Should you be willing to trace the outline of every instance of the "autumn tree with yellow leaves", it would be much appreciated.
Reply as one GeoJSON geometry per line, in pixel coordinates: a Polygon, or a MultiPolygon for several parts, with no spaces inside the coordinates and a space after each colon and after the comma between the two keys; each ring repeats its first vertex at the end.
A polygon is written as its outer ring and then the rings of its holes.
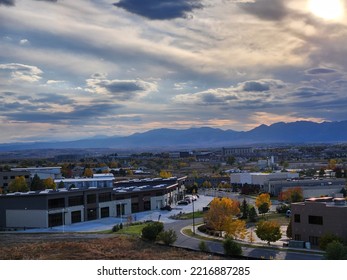
{"type": "Polygon", "coordinates": [[[262,193],[256,197],[255,204],[258,209],[259,213],[264,214],[270,209],[271,204],[270,195],[267,193],[262,193]]]}
{"type": "Polygon", "coordinates": [[[172,173],[168,171],[163,170],[161,171],[160,172],[159,176],[164,179],[172,177],[172,173]]]}
{"type": "Polygon", "coordinates": [[[9,192],[25,192],[29,190],[29,188],[26,181],[24,176],[16,176],[14,180],[10,182],[9,187],[9,192]]]}
{"type": "Polygon", "coordinates": [[[51,177],[49,177],[43,180],[43,184],[46,190],[47,189],[56,189],[56,185],[54,181],[51,177]]]}
{"type": "Polygon", "coordinates": [[[240,205],[238,201],[225,197],[221,198],[214,198],[210,204],[210,208],[204,216],[204,218],[207,228],[220,232],[221,236],[223,231],[227,236],[234,238],[239,238],[244,239],[246,235],[246,226],[245,221],[240,220],[236,217],[240,212],[240,205]]]}
{"type": "Polygon", "coordinates": [[[89,178],[93,177],[93,170],[90,168],[85,168],[83,175],[84,177],[88,177],[89,178]]]}

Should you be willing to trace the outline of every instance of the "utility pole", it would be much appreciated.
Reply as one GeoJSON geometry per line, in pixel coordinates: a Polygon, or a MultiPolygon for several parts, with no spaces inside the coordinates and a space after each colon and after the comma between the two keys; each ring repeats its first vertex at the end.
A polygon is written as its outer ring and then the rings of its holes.
{"type": "Polygon", "coordinates": [[[192,203],[193,217],[193,233],[195,236],[195,219],[194,204],[194,199],[195,201],[194,196],[195,192],[193,189],[192,194],[193,194],[192,197],[192,203]]]}

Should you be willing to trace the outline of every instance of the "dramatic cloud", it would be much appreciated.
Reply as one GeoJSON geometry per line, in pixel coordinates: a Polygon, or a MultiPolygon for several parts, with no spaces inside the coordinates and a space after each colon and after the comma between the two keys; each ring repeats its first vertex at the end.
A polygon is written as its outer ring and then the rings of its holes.
{"type": "Polygon", "coordinates": [[[337,71],[333,69],[325,68],[313,68],[308,70],[307,69],[306,74],[311,75],[319,75],[330,74],[337,73],[337,71]]]}
{"type": "Polygon", "coordinates": [[[337,121],[346,119],[347,93],[347,51],[345,44],[347,37],[347,14],[342,18],[328,20],[318,17],[308,6],[306,0],[126,0],[112,1],[0,0],[0,101],[0,142],[24,139],[63,138],[81,138],[98,134],[120,134],[124,135],[160,127],[184,128],[206,125],[225,129],[248,130],[260,124],[263,118],[267,124],[280,121],[311,120],[337,121]]]}
{"type": "Polygon", "coordinates": [[[243,91],[251,92],[253,91],[257,92],[258,91],[268,91],[271,89],[279,89],[285,87],[285,84],[281,81],[277,80],[263,79],[262,80],[254,81],[247,81],[239,84],[237,88],[238,90],[243,91]]]}
{"type": "MultiPolygon", "coordinates": [[[[15,0],[0,0],[0,5],[13,6],[15,5],[15,0]]],[[[57,2],[57,0],[36,0],[34,1],[38,1],[53,2],[57,2]]]]}
{"type": "Polygon", "coordinates": [[[0,0],[0,5],[13,6],[15,5],[15,0],[0,0]]]}
{"type": "Polygon", "coordinates": [[[199,9],[204,8],[200,0],[159,0],[121,0],[113,5],[122,8],[132,13],[154,20],[162,20],[178,18],[185,18],[189,12],[191,12],[195,9],[199,9]]]}
{"type": "Polygon", "coordinates": [[[210,89],[206,91],[190,94],[181,94],[174,97],[172,101],[182,104],[193,104],[206,106],[207,105],[225,105],[240,109],[260,107],[262,108],[265,106],[269,107],[273,106],[268,102],[273,99],[276,92],[276,90],[285,88],[287,86],[283,82],[278,80],[264,79],[265,80],[252,81],[248,81],[241,83],[234,87],[210,89]]]}
{"type": "Polygon", "coordinates": [[[109,94],[115,99],[120,101],[124,101],[131,100],[137,97],[148,93],[152,91],[156,91],[157,87],[156,83],[148,82],[139,79],[135,80],[109,80],[105,78],[102,74],[94,74],[91,79],[87,79],[87,90],[90,92],[100,94],[109,94]]]}
{"type": "Polygon", "coordinates": [[[9,64],[0,64],[0,76],[5,75],[9,78],[13,80],[20,80],[28,82],[35,82],[40,80],[41,79],[41,75],[43,72],[38,67],[15,63],[11,63],[9,64]]]}
{"type": "MultiPolygon", "coordinates": [[[[68,112],[62,111],[42,111],[38,110],[14,112],[5,113],[4,116],[6,116],[8,120],[20,122],[37,123],[57,123],[66,124],[91,123],[96,122],[95,118],[106,116],[110,114],[116,114],[117,110],[122,106],[108,103],[100,103],[98,104],[86,105],[84,106],[80,105],[73,108],[73,110],[68,112]]],[[[23,107],[22,105],[18,104],[13,104],[12,109],[23,107]]],[[[6,104],[6,108],[11,108],[11,104],[6,104]]]]}
{"type": "Polygon", "coordinates": [[[281,20],[286,17],[289,11],[285,5],[286,1],[270,0],[257,0],[253,2],[243,3],[239,3],[239,6],[246,12],[265,20],[277,21],[281,20]]]}

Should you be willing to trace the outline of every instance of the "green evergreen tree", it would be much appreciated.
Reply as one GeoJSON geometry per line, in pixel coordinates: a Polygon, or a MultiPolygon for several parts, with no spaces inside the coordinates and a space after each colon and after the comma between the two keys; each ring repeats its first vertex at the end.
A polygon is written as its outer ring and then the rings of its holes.
{"type": "Polygon", "coordinates": [[[249,211],[248,216],[250,222],[256,222],[257,216],[258,216],[256,210],[254,206],[252,206],[249,211]]]}
{"type": "Polygon", "coordinates": [[[249,211],[249,206],[246,200],[245,199],[244,197],[241,207],[242,217],[240,218],[245,219],[249,218],[248,217],[249,211]]]}
{"type": "Polygon", "coordinates": [[[30,190],[35,191],[40,190],[44,190],[45,188],[43,180],[41,180],[39,176],[36,174],[35,174],[31,182],[30,189],[30,190]]]}

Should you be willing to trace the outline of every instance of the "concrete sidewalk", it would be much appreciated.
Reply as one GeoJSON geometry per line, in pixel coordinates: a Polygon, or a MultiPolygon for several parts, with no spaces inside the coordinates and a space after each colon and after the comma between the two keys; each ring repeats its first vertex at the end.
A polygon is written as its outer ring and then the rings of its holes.
{"type": "MultiPolygon", "coordinates": [[[[298,253],[298,252],[318,255],[322,256],[325,251],[301,248],[293,248],[283,247],[283,242],[288,242],[289,239],[285,236],[286,227],[281,227],[282,235],[284,237],[279,240],[268,245],[268,243],[258,238],[253,229],[248,228],[248,234],[253,230],[253,235],[254,241],[250,242],[247,238],[245,240],[237,239],[235,241],[243,246],[243,256],[251,256],[254,252],[252,251],[256,248],[267,250],[273,250],[277,251],[276,256],[277,259],[287,259],[287,253],[294,252],[298,253]]],[[[215,237],[199,231],[196,225],[195,230],[195,234],[198,236],[193,238],[199,239],[199,236],[204,237],[210,239],[212,243],[213,240],[221,242],[225,239],[222,237],[215,237]]],[[[184,232],[185,229],[189,229],[193,231],[193,227],[194,226],[190,225],[185,227],[181,229],[181,234],[185,235],[188,239],[192,237],[187,235],[184,232]]],[[[221,253],[220,251],[216,253],[221,253]]]]}

